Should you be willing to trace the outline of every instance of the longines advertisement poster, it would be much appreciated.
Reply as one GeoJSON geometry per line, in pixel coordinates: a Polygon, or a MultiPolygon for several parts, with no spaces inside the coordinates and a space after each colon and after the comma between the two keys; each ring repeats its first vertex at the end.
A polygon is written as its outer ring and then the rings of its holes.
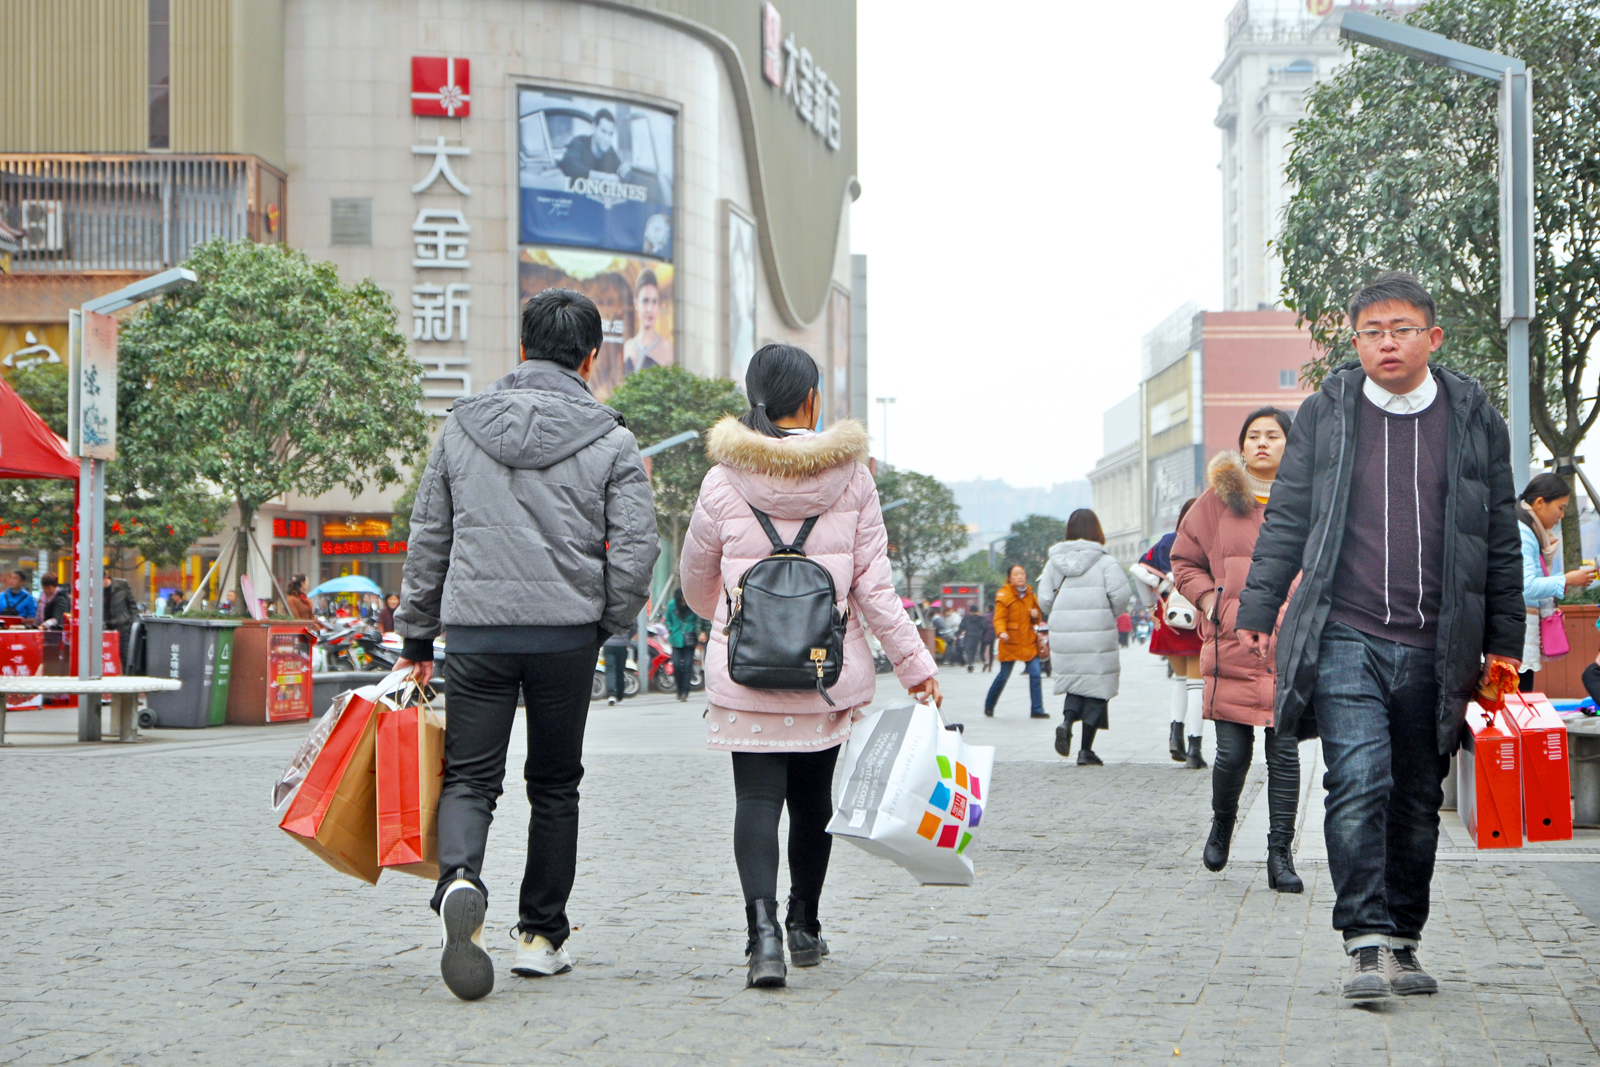
{"type": "Polygon", "coordinates": [[[668,112],[620,100],[524,88],[518,91],[518,158],[520,206],[519,243],[610,250],[665,261],[673,260],[674,149],[675,116],[668,112]]]}
{"type": "Polygon", "coordinates": [[[519,303],[550,287],[570,288],[587,296],[596,303],[603,319],[604,339],[591,385],[596,398],[604,401],[629,373],[655,366],[669,366],[675,363],[674,269],[672,264],[656,259],[566,248],[537,247],[521,249],[519,260],[519,303]]]}

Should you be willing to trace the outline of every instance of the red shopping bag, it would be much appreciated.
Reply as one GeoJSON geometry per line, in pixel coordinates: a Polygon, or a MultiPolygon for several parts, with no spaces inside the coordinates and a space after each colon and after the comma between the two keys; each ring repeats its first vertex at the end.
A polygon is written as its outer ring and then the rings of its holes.
{"type": "Polygon", "coordinates": [[[439,876],[437,857],[437,811],[444,770],[444,717],[426,707],[410,706],[377,712],[376,747],[377,856],[379,866],[434,880],[439,876]]]}
{"type": "Polygon", "coordinates": [[[381,872],[377,852],[377,828],[375,739],[378,708],[391,706],[387,696],[403,683],[404,674],[396,672],[383,682],[353,691],[348,697],[339,716],[303,774],[279,826],[335,869],[375,885],[381,872]]]}

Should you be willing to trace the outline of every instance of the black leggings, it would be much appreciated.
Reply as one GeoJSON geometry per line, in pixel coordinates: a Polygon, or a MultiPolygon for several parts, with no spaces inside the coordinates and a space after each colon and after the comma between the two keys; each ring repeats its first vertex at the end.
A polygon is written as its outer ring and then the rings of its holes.
{"type": "MultiPolygon", "coordinates": [[[[1293,838],[1299,795],[1298,742],[1294,734],[1282,735],[1267,726],[1263,729],[1265,754],[1268,771],[1269,844],[1289,845],[1293,838]]],[[[1255,728],[1248,725],[1215,719],[1216,746],[1213,764],[1213,808],[1215,813],[1225,816],[1236,815],[1239,800],[1252,758],[1255,728]]]]}
{"type": "Polygon", "coordinates": [[[788,853],[792,896],[806,903],[814,916],[828,868],[832,839],[825,829],[832,815],[831,785],[839,747],[819,751],[796,753],[732,753],[737,806],[734,829],[735,857],[746,902],[777,899],[779,818],[787,801],[790,818],[788,853]]]}

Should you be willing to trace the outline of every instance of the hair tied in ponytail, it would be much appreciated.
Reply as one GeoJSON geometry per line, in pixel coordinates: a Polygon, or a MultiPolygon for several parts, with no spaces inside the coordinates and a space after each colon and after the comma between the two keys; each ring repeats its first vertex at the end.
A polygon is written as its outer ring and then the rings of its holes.
{"type": "Polygon", "coordinates": [[[775,425],[771,419],[786,419],[798,412],[820,384],[820,373],[816,363],[808,353],[798,347],[776,343],[763,346],[754,353],[748,365],[745,378],[745,394],[751,398],[752,409],[739,418],[742,423],[758,433],[775,438],[786,437],[786,432],[775,425]],[[761,401],[754,401],[755,396],[763,397],[761,401]]]}

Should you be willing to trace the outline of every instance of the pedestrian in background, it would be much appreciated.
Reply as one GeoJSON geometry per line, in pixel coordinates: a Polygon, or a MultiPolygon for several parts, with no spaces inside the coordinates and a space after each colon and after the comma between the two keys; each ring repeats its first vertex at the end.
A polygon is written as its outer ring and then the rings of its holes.
{"type": "Polygon", "coordinates": [[[706,641],[709,633],[709,624],[689,607],[681,585],[674,592],[665,614],[669,633],[674,678],[678,701],[686,702],[691,692],[696,652],[706,641]]]}
{"type": "Polygon", "coordinates": [[[5,576],[5,589],[0,592],[0,615],[33,618],[37,612],[37,601],[27,587],[32,581],[27,571],[15,570],[5,576]]]}
{"type": "MultiPolygon", "coordinates": [[[[1150,590],[1154,602],[1150,615],[1151,633],[1147,651],[1167,659],[1172,677],[1169,740],[1169,754],[1174,761],[1185,763],[1188,769],[1205,769],[1207,765],[1202,755],[1203,681],[1200,671],[1201,638],[1196,627],[1179,627],[1166,620],[1167,599],[1174,587],[1170,551],[1177,536],[1176,529],[1163,535],[1131,569],[1134,578],[1150,590]]],[[[1195,501],[1192,497],[1181,506],[1176,524],[1179,528],[1195,501]]]]}
{"type": "Polygon", "coordinates": [[[1521,666],[1520,689],[1525,692],[1533,691],[1535,674],[1543,665],[1541,622],[1556,613],[1556,601],[1563,598],[1569,590],[1585,588],[1594,581],[1595,568],[1589,564],[1565,573],[1561,571],[1562,545],[1560,526],[1571,500],[1571,491],[1564,479],[1554,473],[1543,472],[1530,479],[1520,495],[1517,505],[1522,561],[1523,589],[1527,620],[1521,666]]]}
{"type": "Polygon", "coordinates": [[[1358,363],[1343,364],[1299,409],[1260,533],[1235,624],[1246,649],[1265,656],[1276,624],[1276,731],[1291,735],[1312,709],[1327,768],[1325,837],[1336,900],[1332,917],[1351,963],[1342,993],[1348,1000],[1436,992],[1438,983],[1421,968],[1416,953],[1428,915],[1444,780],[1474,693],[1491,679],[1495,660],[1517,670],[1526,632],[1520,548],[1507,426],[1479,384],[1464,374],[1428,362],[1443,341],[1432,296],[1409,274],[1384,274],[1352,296],[1348,311],[1358,363]]]}
{"type": "Polygon", "coordinates": [[[646,601],[659,546],[650,485],[635,439],[618,412],[594,400],[588,384],[604,340],[602,317],[591,299],[559,287],[536,294],[522,307],[522,364],[481,393],[454,403],[418,484],[396,627],[405,644],[397,668],[412,667],[419,685],[432,680],[434,640],[444,629],[449,643],[445,769],[437,816],[439,876],[431,902],[445,928],[440,970],[447,988],[464,1000],[478,999],[493,990],[493,966],[481,940],[488,893],[481,876],[490,826],[506,775],[506,756],[519,705],[524,705],[528,755],[522,773],[530,805],[527,858],[519,899],[513,974],[532,977],[570,972],[568,902],[576,872],[582,749],[597,647],[603,635],[628,632],[646,601]]]}
{"type": "Polygon", "coordinates": [[[611,632],[603,643],[602,652],[605,670],[607,693],[607,706],[616,706],[626,697],[626,668],[629,655],[636,641],[632,631],[611,632]]]}
{"type": "Polygon", "coordinates": [[[1121,566],[1106,552],[1101,524],[1092,509],[1076,509],[1065,526],[1064,541],[1051,546],[1040,582],[1039,610],[1049,618],[1049,637],[1055,695],[1064,695],[1063,723],[1056,728],[1055,751],[1064,758],[1071,754],[1071,728],[1076,721],[1083,723],[1078,765],[1103,765],[1092,747],[1096,731],[1109,728],[1108,701],[1117,695],[1120,680],[1119,623],[1133,594],[1121,566]]]}
{"type": "Polygon", "coordinates": [[[981,640],[981,649],[984,673],[992,672],[995,660],[997,635],[994,625],[994,613],[992,608],[981,613],[983,628],[981,640]]]}
{"type": "Polygon", "coordinates": [[[1212,721],[1215,734],[1212,792],[1213,819],[1202,857],[1206,869],[1219,872],[1227,863],[1240,798],[1252,759],[1255,729],[1261,726],[1268,774],[1269,833],[1267,843],[1268,888],[1291,893],[1302,892],[1303,885],[1293,866],[1292,849],[1300,787],[1297,734],[1274,730],[1275,675],[1271,652],[1258,656],[1240,642],[1233,621],[1292,422],[1289,413],[1267,406],[1248,415],[1239,435],[1240,452],[1220,452],[1207,467],[1207,486],[1181,524],[1170,556],[1178,590],[1199,608],[1202,640],[1201,671],[1204,681],[1204,717],[1212,721]]]}
{"type": "Polygon", "coordinates": [[[895,594],[887,551],[888,541],[874,479],[866,466],[868,435],[859,421],[847,419],[815,433],[820,408],[819,369],[806,351],[774,343],[755,352],[744,381],[752,409],[740,418],[725,417],[708,433],[707,454],[716,464],[705,477],[684,542],[680,576],[689,608],[714,620],[706,657],[708,749],[731,752],[736,801],[734,851],[746,907],[749,986],[772,987],[785,985],[784,934],[795,967],[818,965],[828,949],[820,934],[819,905],[831,851],[832,781],[838,751],[875,692],[874,660],[861,625],[871,626],[902,685],[936,704],[941,700],[936,666],[895,594]],[[829,692],[761,690],[737,684],[730,678],[726,630],[731,604],[725,591],[741,586],[744,573],[773,552],[775,538],[791,545],[805,527],[804,554],[829,571],[841,611],[850,603],[839,675],[829,692]],[[789,815],[788,863],[791,887],[783,928],[777,923],[778,827],[786,805],[789,815]]]}
{"type": "Polygon", "coordinates": [[[115,632],[119,638],[119,656],[122,669],[126,672],[130,647],[131,629],[139,614],[139,606],[127,579],[103,576],[103,591],[104,629],[108,632],[115,632]]]}
{"type": "Polygon", "coordinates": [[[968,673],[972,673],[982,653],[983,637],[987,622],[983,614],[975,607],[965,613],[957,629],[956,640],[960,650],[961,661],[965,666],[968,673]]]}
{"type": "Polygon", "coordinates": [[[1014,564],[1008,572],[1008,583],[996,593],[993,622],[998,638],[999,671],[986,696],[984,714],[991,718],[1015,664],[1022,663],[1028,676],[1031,706],[1030,717],[1037,719],[1050,718],[1043,708],[1038,643],[1034,628],[1042,617],[1034,590],[1028,585],[1025,568],[1020,564],[1014,564]]]}
{"type": "Polygon", "coordinates": [[[41,597],[36,617],[42,629],[61,629],[65,627],[70,606],[70,596],[67,590],[60,585],[55,575],[47,573],[41,579],[41,597]]]}
{"type": "Polygon", "coordinates": [[[378,611],[378,626],[381,633],[388,633],[393,631],[394,625],[394,615],[400,604],[399,594],[391,592],[386,596],[383,607],[378,611]]]}
{"type": "Polygon", "coordinates": [[[1117,617],[1116,624],[1119,647],[1126,649],[1129,645],[1134,625],[1132,615],[1125,611],[1117,617]]]}
{"type": "Polygon", "coordinates": [[[305,591],[306,576],[297,574],[292,577],[285,593],[288,611],[292,618],[304,620],[312,620],[315,616],[313,606],[305,591]]]}

